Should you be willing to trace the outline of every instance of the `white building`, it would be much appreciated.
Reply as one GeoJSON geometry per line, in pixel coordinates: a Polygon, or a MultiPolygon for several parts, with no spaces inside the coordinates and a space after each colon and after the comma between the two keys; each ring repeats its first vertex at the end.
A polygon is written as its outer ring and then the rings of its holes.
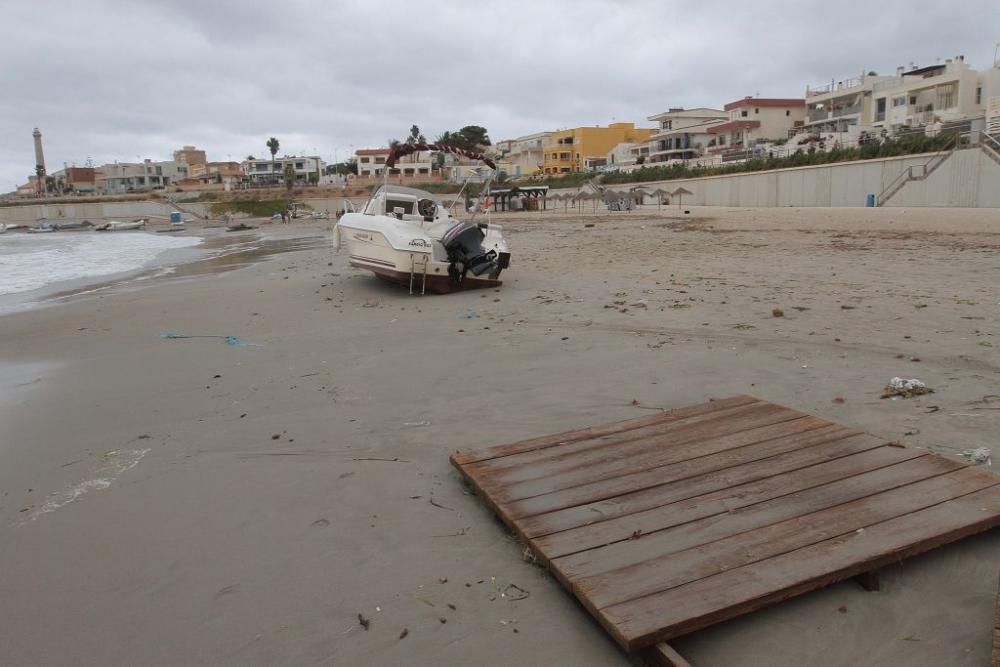
{"type": "Polygon", "coordinates": [[[709,127],[708,132],[716,137],[715,145],[708,152],[714,154],[722,154],[724,162],[729,157],[725,153],[735,151],[745,151],[755,145],[775,140],[784,140],[804,125],[806,115],[805,100],[800,98],[768,98],[746,97],[724,105],[724,109],[729,115],[729,121],[709,127]]]}
{"type": "MultiPolygon", "coordinates": [[[[644,163],[656,163],[674,160],[683,160],[696,159],[702,156],[714,138],[709,132],[709,128],[723,122],[730,117],[726,111],[709,108],[696,108],[692,109],[672,108],[667,111],[647,118],[659,124],[658,130],[646,145],[648,149],[648,157],[645,158],[644,163]]],[[[640,149],[637,153],[637,158],[643,154],[640,149]]]]}
{"type": "Polygon", "coordinates": [[[147,159],[140,163],[116,163],[103,165],[96,170],[99,175],[95,184],[97,189],[109,194],[118,194],[164,188],[188,177],[188,163],[179,161],[166,161],[154,162],[147,159]]]}
{"type": "Polygon", "coordinates": [[[881,76],[871,73],[819,87],[806,87],[807,116],[805,130],[815,133],[847,133],[850,140],[862,130],[885,130],[891,134],[902,129],[925,127],[933,124],[969,121],[988,115],[991,98],[1000,106],[1000,70],[996,64],[991,69],[976,71],[965,63],[962,55],[938,64],[926,67],[897,68],[895,75],[881,76]]]}
{"type": "MultiPolygon", "coordinates": [[[[433,170],[433,153],[425,151],[402,157],[390,171],[390,175],[415,178],[420,177],[429,178],[433,170]]],[[[381,177],[384,172],[386,160],[390,152],[390,148],[380,148],[376,149],[359,149],[354,152],[357,163],[357,176],[362,177],[381,177]]]]}
{"type": "Polygon", "coordinates": [[[539,132],[509,140],[509,150],[505,156],[511,164],[511,171],[508,175],[513,178],[521,176],[530,176],[541,172],[544,160],[545,146],[552,132],[539,132]]]}
{"type": "Polygon", "coordinates": [[[318,156],[284,156],[279,158],[269,159],[262,158],[244,160],[241,164],[245,177],[251,186],[263,186],[268,185],[279,186],[284,184],[284,175],[286,167],[290,165],[295,173],[295,182],[301,184],[318,183],[326,163],[318,156]]]}

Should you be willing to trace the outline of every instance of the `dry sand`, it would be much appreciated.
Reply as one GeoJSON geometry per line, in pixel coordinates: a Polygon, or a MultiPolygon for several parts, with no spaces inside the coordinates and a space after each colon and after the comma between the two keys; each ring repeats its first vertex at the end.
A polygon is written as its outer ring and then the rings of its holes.
{"type": "MultiPolygon", "coordinates": [[[[330,256],[324,224],[266,228],[264,235],[313,237],[233,272],[189,268],[174,278],[132,283],[0,319],[0,657],[3,664],[336,664],[625,665],[630,660],[551,577],[522,559],[520,547],[450,468],[447,455],[456,448],[487,446],[744,392],[951,456],[974,447],[996,448],[1000,427],[1000,213],[985,210],[755,209],[676,208],[619,214],[559,213],[503,215],[515,260],[502,289],[413,298],[330,256]],[[884,384],[896,375],[924,379],[936,393],[907,400],[879,400],[884,384]],[[218,338],[162,340],[166,331],[237,336],[253,346],[229,346],[218,338]],[[508,582],[531,593],[516,602],[495,595],[508,582]]],[[[672,642],[695,665],[982,665],[988,663],[1000,538],[996,530],[890,568],[877,594],[847,582],[672,642]]]]}

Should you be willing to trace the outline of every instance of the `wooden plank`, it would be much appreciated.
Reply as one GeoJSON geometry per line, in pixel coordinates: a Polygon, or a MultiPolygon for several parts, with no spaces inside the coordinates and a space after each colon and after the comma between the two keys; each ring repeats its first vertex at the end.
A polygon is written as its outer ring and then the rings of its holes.
{"type": "Polygon", "coordinates": [[[735,417],[785,412],[789,418],[807,416],[801,413],[762,402],[716,410],[706,414],[694,415],[621,433],[559,443],[540,450],[527,451],[468,464],[470,472],[479,476],[497,475],[505,471],[524,466],[535,466],[544,463],[571,458],[576,461],[580,453],[590,450],[602,452],[609,446],[617,445],[655,443],[668,447],[677,440],[679,436],[690,432],[700,424],[715,423],[735,417]]]}
{"type": "Polygon", "coordinates": [[[995,625],[993,641],[993,646],[991,667],[1000,667],[1000,584],[998,584],[998,588],[996,608],[995,625]]]}
{"type": "Polygon", "coordinates": [[[660,414],[577,430],[560,433],[473,451],[459,451],[451,456],[452,463],[457,466],[463,466],[471,463],[527,451],[533,451],[562,443],[619,433],[651,425],[668,422],[721,409],[758,402],[760,400],[751,396],[742,395],[693,406],[675,409],[660,414]]]}
{"type": "Polygon", "coordinates": [[[963,493],[982,488],[988,481],[969,479],[962,469],[878,493],[871,494],[819,510],[797,514],[787,519],[759,526],[755,530],[734,534],[704,543],[696,539],[687,541],[688,547],[674,552],[651,551],[656,557],[600,574],[574,578],[574,587],[587,596],[594,608],[602,608],[659,592],[768,558],[943,502],[963,493]]]}
{"type": "Polygon", "coordinates": [[[750,420],[742,420],[728,428],[717,427],[715,435],[706,437],[699,435],[686,436],[684,441],[676,446],[653,448],[647,451],[629,456],[609,456],[586,467],[578,467],[560,470],[542,466],[528,469],[518,477],[531,477],[526,480],[505,480],[501,482],[488,478],[483,484],[484,488],[492,489],[500,502],[509,502],[537,496],[602,480],[631,474],[691,459],[706,457],[727,450],[772,439],[776,431],[786,435],[788,428],[803,432],[824,426],[828,422],[812,417],[805,417],[793,420],[787,429],[780,429],[778,424],[762,424],[767,418],[757,417],[750,420]]]}
{"type": "Polygon", "coordinates": [[[828,423],[793,411],[765,405],[735,408],[739,412],[721,420],[678,425],[669,432],[643,439],[589,446],[585,449],[551,457],[538,457],[528,462],[495,470],[470,469],[470,473],[479,477],[484,487],[509,487],[519,483],[562,475],[572,480],[576,474],[604,475],[608,464],[616,464],[621,468],[631,469],[645,461],[645,456],[669,456],[676,460],[704,455],[699,443],[729,435],[736,436],[743,432],[792,421],[821,425],[828,423]]]}
{"type": "Polygon", "coordinates": [[[640,654],[642,660],[651,667],[692,667],[691,663],[686,660],[675,650],[668,644],[664,642],[660,642],[643,650],[640,654]]]}
{"type": "MultiPolygon", "coordinates": [[[[803,548],[659,593],[605,608],[598,615],[603,625],[629,652],[696,630],[897,561],[1000,525],[1000,494],[994,484],[982,490],[803,548]]],[[[982,484],[991,474],[964,470],[972,487],[982,484]]]]}
{"type": "Polygon", "coordinates": [[[792,435],[725,451],[711,457],[703,457],[580,486],[510,503],[507,510],[527,536],[534,537],[589,524],[744,483],[882,446],[886,441],[835,426],[827,426],[801,434],[792,435]]]}
{"type": "Polygon", "coordinates": [[[865,591],[872,592],[880,591],[880,577],[878,569],[873,571],[865,572],[853,578],[865,591]]]}
{"type": "MultiPolygon", "coordinates": [[[[802,497],[794,494],[816,487],[823,487],[820,495],[831,496],[836,500],[838,494],[848,492],[843,487],[829,488],[830,483],[927,455],[923,450],[901,449],[883,446],[878,448],[739,486],[731,486],[715,492],[596,523],[587,526],[543,536],[532,541],[532,545],[546,554],[550,559],[623,541],[634,541],[631,537],[637,535],[648,536],[668,528],[719,514],[738,515],[733,518],[739,522],[745,521],[745,513],[738,513],[741,509],[769,501],[773,503],[801,502],[802,497]]],[[[937,473],[929,472],[928,476],[956,468],[962,464],[946,461],[944,469],[933,468],[937,473]]],[[[910,479],[902,469],[903,480],[910,479]]],[[[701,530],[701,523],[691,530],[701,530]]],[[[715,522],[713,527],[718,529],[719,523],[715,522]]]]}
{"type": "MultiPolygon", "coordinates": [[[[653,563],[678,552],[729,537],[874,495],[885,489],[894,489],[955,470],[960,464],[940,457],[923,456],[919,458],[848,477],[841,480],[727,512],[723,509],[703,518],[697,518],[705,511],[696,503],[686,503],[678,509],[677,523],[667,529],[603,547],[553,559],[551,566],[558,574],[576,581],[647,562],[653,563]],[[650,562],[651,554],[657,557],[650,562]],[[690,516],[696,520],[685,521],[690,516]]],[[[675,563],[670,563],[670,571],[677,570],[675,563]]]]}

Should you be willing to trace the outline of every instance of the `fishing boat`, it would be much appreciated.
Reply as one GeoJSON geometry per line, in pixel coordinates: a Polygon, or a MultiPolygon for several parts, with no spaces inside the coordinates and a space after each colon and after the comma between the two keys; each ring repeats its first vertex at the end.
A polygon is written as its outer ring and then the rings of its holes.
{"type": "MultiPolygon", "coordinates": [[[[445,293],[461,289],[500,286],[499,275],[510,265],[510,253],[500,225],[475,221],[475,213],[469,221],[456,220],[436,195],[423,190],[390,184],[384,179],[383,184],[375,190],[361,210],[344,213],[334,229],[335,252],[345,246],[352,266],[370,271],[380,278],[395,283],[408,285],[410,291],[445,293]]],[[[449,152],[481,161],[490,171],[483,188],[483,200],[489,197],[489,185],[497,169],[493,160],[478,153],[442,144],[405,144],[394,147],[386,159],[384,173],[388,174],[401,157],[416,152],[449,152]]]]}
{"type": "Polygon", "coordinates": [[[100,224],[94,227],[94,231],[119,231],[143,229],[146,225],[146,220],[143,219],[130,222],[112,221],[100,224]]]}

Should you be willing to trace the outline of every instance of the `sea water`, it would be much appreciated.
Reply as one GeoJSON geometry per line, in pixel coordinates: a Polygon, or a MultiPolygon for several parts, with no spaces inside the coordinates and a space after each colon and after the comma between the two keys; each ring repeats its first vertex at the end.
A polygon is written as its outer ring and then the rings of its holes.
{"type": "Polygon", "coordinates": [[[142,232],[61,232],[34,234],[8,232],[0,236],[0,295],[36,290],[58,282],[85,279],[124,273],[141,269],[165,251],[198,245],[202,239],[195,237],[170,237],[142,232]]]}

